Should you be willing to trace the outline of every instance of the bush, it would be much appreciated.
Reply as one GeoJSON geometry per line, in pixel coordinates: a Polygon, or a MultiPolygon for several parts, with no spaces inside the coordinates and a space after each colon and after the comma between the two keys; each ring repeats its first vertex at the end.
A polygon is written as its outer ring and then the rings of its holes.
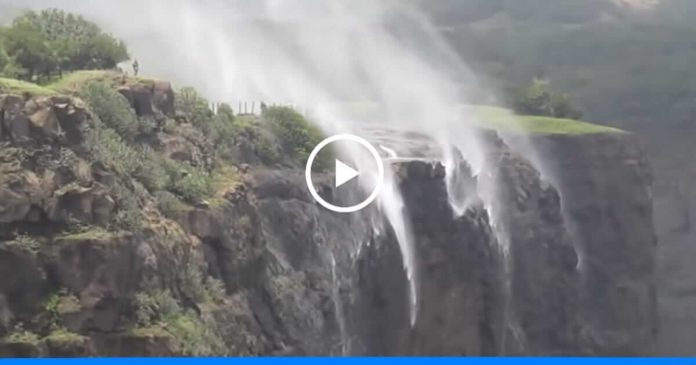
{"type": "Polygon", "coordinates": [[[582,114],[580,110],[575,107],[571,101],[569,96],[565,94],[554,94],[550,89],[548,82],[536,80],[531,86],[514,91],[513,102],[513,110],[519,114],[526,115],[546,116],[560,118],[578,119],[582,118],[582,114]]]}
{"type": "Polygon", "coordinates": [[[147,146],[142,146],[137,148],[137,153],[139,156],[139,163],[133,174],[134,177],[143,184],[148,191],[152,192],[164,189],[170,184],[169,176],[163,165],[162,161],[164,158],[157,155],[157,153],[147,146]]]}
{"type": "Polygon", "coordinates": [[[80,91],[80,95],[89,105],[91,109],[105,126],[114,130],[127,141],[133,141],[138,134],[140,129],[140,124],[137,117],[126,99],[106,83],[93,81],[85,84],[80,91]]]}
{"type": "Polygon", "coordinates": [[[162,166],[169,179],[169,183],[166,189],[176,194],[182,198],[190,202],[197,202],[211,195],[213,191],[212,181],[211,177],[206,171],[166,158],[162,160],[162,166]]]}
{"type": "Polygon", "coordinates": [[[62,71],[66,71],[82,69],[112,69],[120,62],[128,59],[129,55],[124,43],[103,32],[96,24],[86,20],[81,16],[68,13],[58,9],[49,9],[38,12],[30,11],[15,19],[9,31],[17,29],[32,29],[32,36],[36,38],[49,49],[50,53],[55,59],[55,67],[62,71]]]}
{"type": "Polygon", "coordinates": [[[118,134],[114,131],[99,125],[100,121],[96,121],[94,127],[88,135],[87,142],[93,154],[94,159],[100,161],[114,169],[119,175],[131,175],[140,165],[139,155],[133,148],[126,144],[118,134]]]}
{"type": "Polygon", "coordinates": [[[212,319],[207,321],[197,318],[190,312],[179,316],[167,322],[167,331],[171,333],[177,341],[179,345],[179,350],[186,356],[225,356],[228,352],[227,347],[224,342],[214,330],[214,323],[210,323],[212,319]]]}
{"type": "Polygon", "coordinates": [[[131,190],[128,189],[119,183],[116,183],[112,188],[112,194],[116,199],[118,211],[115,216],[114,222],[117,227],[134,232],[140,231],[143,227],[144,218],[144,214],[141,209],[137,199],[131,190]]]}
{"type": "Polygon", "coordinates": [[[212,187],[210,175],[199,169],[190,167],[184,169],[184,174],[183,178],[173,181],[171,188],[173,192],[180,195],[183,198],[188,201],[195,202],[200,201],[212,194],[212,187]]]}
{"type": "Polygon", "coordinates": [[[27,251],[34,252],[38,252],[42,244],[35,238],[31,236],[23,234],[16,234],[14,241],[20,247],[27,251]]]}
{"type": "Polygon", "coordinates": [[[5,68],[11,61],[11,60],[8,55],[4,48],[3,49],[2,44],[0,44],[0,74],[2,73],[5,68]]]}
{"type": "Polygon", "coordinates": [[[565,118],[579,120],[583,118],[583,114],[572,102],[570,98],[567,94],[556,94],[552,96],[551,104],[553,111],[553,116],[559,118],[565,118]]]}
{"type": "Polygon", "coordinates": [[[48,318],[50,326],[53,330],[60,328],[63,314],[66,312],[73,312],[80,309],[80,304],[79,300],[76,296],[71,294],[65,289],[61,289],[61,290],[49,296],[43,305],[45,313],[48,318]]]}
{"type": "Polygon", "coordinates": [[[264,120],[269,123],[274,134],[279,138],[284,150],[288,151],[294,160],[304,163],[313,149],[323,138],[321,131],[316,127],[309,123],[302,115],[290,108],[286,107],[268,107],[264,109],[263,116],[264,120]]]}
{"type": "Polygon", "coordinates": [[[223,355],[227,354],[226,346],[218,334],[214,331],[215,325],[211,318],[204,316],[200,317],[193,312],[183,310],[177,301],[168,290],[160,290],[150,294],[142,293],[136,294],[136,316],[139,326],[143,327],[156,326],[171,334],[177,343],[180,352],[186,356],[200,356],[223,355]]]}
{"type": "Polygon", "coordinates": [[[158,290],[151,293],[139,293],[135,295],[136,317],[139,325],[144,326],[148,326],[159,322],[163,322],[174,318],[181,313],[181,309],[178,303],[168,290],[158,290]]]}
{"type": "Polygon", "coordinates": [[[219,144],[228,145],[234,142],[234,138],[239,133],[241,125],[236,124],[233,109],[226,103],[218,104],[217,112],[213,118],[210,131],[211,133],[210,137],[215,143],[219,144]]]}
{"type": "Polygon", "coordinates": [[[208,302],[223,302],[227,294],[225,284],[221,280],[208,276],[205,282],[205,295],[204,300],[208,302]]]}
{"type": "Polygon", "coordinates": [[[11,334],[2,339],[2,343],[13,343],[39,344],[39,336],[31,332],[25,330],[20,326],[14,330],[11,334]]]}
{"type": "Polygon", "coordinates": [[[177,196],[172,193],[168,191],[158,191],[153,194],[158,204],[158,208],[167,218],[176,218],[177,213],[188,208],[188,206],[180,200],[177,196]]]}
{"type": "Polygon", "coordinates": [[[223,103],[218,106],[217,113],[215,113],[210,109],[208,101],[204,98],[194,89],[189,87],[185,87],[178,92],[175,100],[177,111],[185,116],[188,121],[213,142],[217,144],[228,145],[232,143],[236,134],[238,133],[238,126],[234,124],[235,118],[234,113],[231,107],[227,104],[223,103]]]}
{"type": "Polygon", "coordinates": [[[138,135],[149,135],[156,131],[158,124],[154,118],[147,116],[143,117],[137,117],[138,129],[138,135]]]}
{"type": "Polygon", "coordinates": [[[207,136],[213,119],[214,114],[209,106],[209,102],[204,98],[194,89],[190,87],[185,87],[177,92],[175,99],[175,109],[185,116],[186,116],[189,122],[194,125],[203,130],[207,136]]]}

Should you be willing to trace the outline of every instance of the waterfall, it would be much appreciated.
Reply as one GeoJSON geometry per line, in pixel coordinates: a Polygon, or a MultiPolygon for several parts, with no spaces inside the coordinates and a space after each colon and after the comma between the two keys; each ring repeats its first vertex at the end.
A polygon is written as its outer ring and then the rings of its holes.
{"type": "MultiPolygon", "coordinates": [[[[228,1],[154,0],[145,6],[138,0],[111,3],[107,11],[101,6],[78,6],[77,12],[86,13],[120,38],[124,38],[146,74],[196,88],[214,102],[241,100],[270,100],[285,104],[308,106],[307,116],[322,128],[326,134],[351,133],[359,135],[365,122],[412,131],[420,131],[435,138],[445,146],[455,145],[475,170],[480,164],[478,146],[468,124],[472,118],[470,114],[462,111],[460,106],[473,91],[480,89],[476,79],[419,8],[408,2],[361,0],[349,1],[335,0],[232,0],[228,1]],[[355,117],[353,107],[370,103],[379,105],[380,115],[365,121],[355,117]]],[[[408,281],[412,325],[416,321],[418,298],[418,283],[411,225],[403,210],[403,200],[396,181],[389,174],[378,204],[396,235],[408,281]]]]}
{"type": "Polygon", "coordinates": [[[340,354],[344,356],[348,355],[350,350],[350,345],[347,333],[345,315],[340,295],[340,291],[341,283],[337,273],[336,267],[337,265],[334,254],[330,252],[332,287],[332,299],[336,320],[339,327],[340,343],[339,342],[340,354]]]}
{"type": "Polygon", "coordinates": [[[415,325],[417,317],[418,303],[417,281],[416,270],[416,261],[413,242],[413,236],[410,230],[409,220],[405,215],[405,205],[392,169],[388,168],[385,174],[385,178],[383,190],[379,198],[380,207],[391,225],[397,240],[401,254],[408,284],[409,294],[409,304],[410,322],[411,326],[415,325]]]}

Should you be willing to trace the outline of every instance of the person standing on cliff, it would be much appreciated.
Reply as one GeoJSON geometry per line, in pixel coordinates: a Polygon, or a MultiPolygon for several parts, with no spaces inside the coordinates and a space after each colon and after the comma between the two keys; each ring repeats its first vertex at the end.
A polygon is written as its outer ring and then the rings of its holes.
{"type": "Polygon", "coordinates": [[[138,59],[134,60],[134,61],[132,65],[134,73],[134,76],[137,76],[139,71],[139,64],[137,60],[138,59]]]}

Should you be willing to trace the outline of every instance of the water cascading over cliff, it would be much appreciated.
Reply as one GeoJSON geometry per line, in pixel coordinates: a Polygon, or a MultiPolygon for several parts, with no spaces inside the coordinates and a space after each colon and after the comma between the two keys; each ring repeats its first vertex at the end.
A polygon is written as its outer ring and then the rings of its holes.
{"type": "MultiPolygon", "coordinates": [[[[206,94],[221,100],[254,100],[294,104],[306,109],[327,134],[346,133],[360,134],[364,123],[377,123],[382,126],[424,132],[435,137],[443,145],[455,141],[472,165],[480,165],[480,151],[474,134],[467,126],[467,117],[458,106],[465,97],[460,88],[477,82],[417,9],[393,2],[360,1],[348,3],[337,1],[319,2],[269,1],[205,2],[155,2],[151,8],[134,11],[144,18],[141,31],[163,33],[162,46],[172,52],[180,52],[162,73],[196,86],[206,94]],[[350,109],[361,104],[379,107],[379,118],[368,120],[357,118],[350,109]]],[[[411,317],[414,322],[417,315],[417,272],[414,267],[409,218],[405,216],[399,189],[390,184],[395,179],[389,178],[380,200],[381,210],[396,234],[410,286],[411,317]]],[[[140,55],[142,64],[160,63],[147,57],[161,57],[137,48],[133,50],[140,55]]],[[[130,32],[141,32],[137,25],[130,32]]]]}
{"type": "MultiPolygon", "coordinates": [[[[502,136],[477,128],[476,116],[463,106],[477,81],[417,10],[395,1],[260,1],[155,1],[147,7],[135,2],[117,2],[107,15],[102,9],[81,8],[127,39],[143,68],[152,66],[152,74],[196,87],[216,101],[239,100],[298,105],[328,134],[351,133],[363,136],[382,148],[389,176],[378,204],[353,215],[337,215],[322,209],[309,196],[299,169],[260,168],[250,171],[248,200],[233,203],[219,214],[195,209],[186,229],[201,240],[214,255],[228,289],[235,301],[221,317],[237,321],[229,341],[251,354],[441,354],[462,355],[637,354],[647,350],[654,334],[650,178],[642,154],[629,134],[618,133],[614,136],[539,136],[522,143],[512,143],[521,136],[502,136]],[[238,222],[254,222],[244,230],[237,229],[238,222]],[[540,161],[537,156],[554,156],[554,161],[540,161]],[[359,113],[367,105],[371,113],[359,113]]],[[[345,161],[360,154],[340,150],[345,161]]]]}

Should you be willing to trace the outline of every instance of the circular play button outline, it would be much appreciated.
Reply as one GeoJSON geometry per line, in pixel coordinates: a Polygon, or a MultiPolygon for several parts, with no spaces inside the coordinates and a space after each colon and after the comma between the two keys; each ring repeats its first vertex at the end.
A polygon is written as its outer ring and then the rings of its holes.
{"type": "Polygon", "coordinates": [[[312,151],[307,161],[305,173],[306,183],[309,190],[313,198],[320,204],[327,209],[339,213],[350,213],[358,211],[366,207],[376,199],[382,187],[384,176],[384,164],[377,150],[369,142],[362,138],[351,134],[341,134],[328,137],[319,143],[312,151]],[[347,207],[343,207],[332,204],[323,199],[318,193],[314,187],[311,177],[312,173],[311,169],[315,159],[319,152],[328,145],[338,141],[349,141],[358,143],[367,149],[375,160],[377,164],[377,173],[378,173],[376,185],[371,194],[365,200],[358,204],[347,207]]]}

